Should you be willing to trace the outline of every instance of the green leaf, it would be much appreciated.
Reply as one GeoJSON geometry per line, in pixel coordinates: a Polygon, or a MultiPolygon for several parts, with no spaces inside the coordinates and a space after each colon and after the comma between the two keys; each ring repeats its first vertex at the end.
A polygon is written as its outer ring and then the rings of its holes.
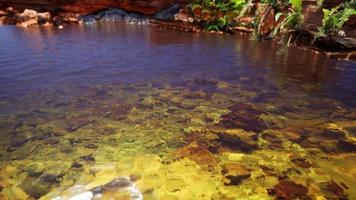
{"type": "Polygon", "coordinates": [[[302,12],[302,0],[289,0],[289,1],[292,6],[293,10],[295,10],[297,12],[302,12]]]}
{"type": "Polygon", "coordinates": [[[277,22],[283,14],[282,12],[278,12],[275,16],[275,21],[277,22]]]}

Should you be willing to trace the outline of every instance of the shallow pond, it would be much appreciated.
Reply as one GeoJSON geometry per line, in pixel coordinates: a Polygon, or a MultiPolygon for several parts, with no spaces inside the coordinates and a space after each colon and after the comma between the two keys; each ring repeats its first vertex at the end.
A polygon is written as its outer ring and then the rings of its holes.
{"type": "Polygon", "coordinates": [[[356,199],[356,127],[356,63],[332,60],[311,52],[293,47],[288,48],[270,41],[252,41],[248,37],[169,31],[160,31],[147,25],[140,25],[120,23],[103,24],[67,26],[63,31],[49,28],[24,30],[9,26],[0,27],[0,199],[159,199],[166,200],[181,199],[185,200],[208,199],[356,199]]]}

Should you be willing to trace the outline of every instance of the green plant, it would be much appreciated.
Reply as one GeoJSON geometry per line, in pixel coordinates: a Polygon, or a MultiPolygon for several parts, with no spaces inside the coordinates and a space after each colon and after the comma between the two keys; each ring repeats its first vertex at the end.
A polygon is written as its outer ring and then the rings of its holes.
{"type": "Polygon", "coordinates": [[[331,30],[340,29],[342,28],[344,24],[348,21],[351,16],[356,14],[355,6],[356,2],[354,1],[350,1],[339,5],[329,10],[327,9],[323,9],[323,12],[324,16],[322,22],[322,27],[319,28],[319,32],[316,36],[322,37],[329,33],[331,30]]]}
{"type": "Polygon", "coordinates": [[[321,8],[324,2],[324,0],[317,0],[317,4],[318,8],[321,8]]]}
{"type": "MultiPolygon", "coordinates": [[[[302,22],[304,17],[302,13],[302,0],[289,0],[289,2],[291,5],[290,12],[288,13],[287,14],[283,21],[274,29],[273,34],[273,35],[277,35],[279,32],[290,29],[294,29],[298,27],[298,25],[302,22]]],[[[275,17],[275,21],[279,21],[279,20],[281,16],[286,15],[283,13],[277,13],[275,17]]]]}
{"type": "Polygon", "coordinates": [[[278,9],[279,6],[284,5],[289,3],[289,0],[260,0],[261,3],[267,3],[267,4],[272,6],[274,9],[278,9]]]}
{"type": "Polygon", "coordinates": [[[245,7],[248,2],[245,0],[194,0],[190,5],[193,14],[195,9],[199,9],[202,16],[193,16],[200,24],[208,30],[213,31],[219,31],[221,30],[226,31],[229,27],[234,25],[234,19],[239,15],[242,10],[246,11],[245,7]]]}
{"type": "Polygon", "coordinates": [[[218,31],[223,30],[228,28],[229,24],[229,22],[227,16],[222,16],[224,17],[219,18],[214,22],[210,24],[207,25],[207,30],[212,31],[218,31]]]}

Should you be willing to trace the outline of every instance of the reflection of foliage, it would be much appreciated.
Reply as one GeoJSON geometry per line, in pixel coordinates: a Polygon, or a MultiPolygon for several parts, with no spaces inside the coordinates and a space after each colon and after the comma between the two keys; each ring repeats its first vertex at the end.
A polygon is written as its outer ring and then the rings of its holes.
{"type": "Polygon", "coordinates": [[[355,15],[356,13],[355,6],[356,8],[356,1],[352,0],[339,5],[335,7],[330,10],[326,9],[323,9],[324,18],[323,19],[322,23],[322,27],[319,28],[319,31],[318,36],[325,36],[329,32],[333,30],[337,30],[342,28],[345,22],[347,22],[350,16],[355,15]]]}

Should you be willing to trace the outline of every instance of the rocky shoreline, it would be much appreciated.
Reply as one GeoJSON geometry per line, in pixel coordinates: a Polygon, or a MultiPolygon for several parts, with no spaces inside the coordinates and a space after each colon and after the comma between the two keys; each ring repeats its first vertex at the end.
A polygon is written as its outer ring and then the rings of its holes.
{"type": "MultiPolygon", "coordinates": [[[[85,6],[76,1],[73,3],[67,3],[67,1],[53,2],[53,4],[57,3],[56,9],[46,4],[35,4],[35,1],[26,5],[15,2],[8,2],[5,0],[0,0],[0,26],[8,24],[12,25],[16,25],[22,28],[28,28],[42,26],[54,26],[61,30],[67,24],[92,24],[102,22],[114,22],[125,21],[129,23],[148,24],[152,25],[161,30],[168,29],[173,29],[191,32],[196,32],[207,31],[198,22],[195,17],[204,18],[198,10],[189,10],[188,1],[181,0],[177,1],[148,1],[144,3],[140,1],[129,1],[125,3],[118,1],[109,2],[105,1],[101,3],[89,0],[85,6]]],[[[317,8],[316,1],[303,1],[304,22],[300,28],[291,30],[274,38],[270,38],[271,32],[280,24],[279,20],[275,21],[277,14],[273,12],[268,4],[261,3],[252,1],[248,14],[243,17],[235,18],[238,25],[225,31],[208,31],[213,33],[246,34],[254,35],[257,32],[261,39],[273,39],[281,43],[288,45],[292,44],[332,58],[355,61],[356,59],[356,34],[355,29],[356,19],[354,15],[346,24],[341,33],[333,33],[329,34],[325,37],[315,38],[317,28],[322,20],[321,12],[321,8],[317,8]],[[255,18],[262,18],[256,30],[251,25],[255,18]]],[[[328,0],[325,5],[327,8],[332,6],[334,1],[328,0]]]]}

